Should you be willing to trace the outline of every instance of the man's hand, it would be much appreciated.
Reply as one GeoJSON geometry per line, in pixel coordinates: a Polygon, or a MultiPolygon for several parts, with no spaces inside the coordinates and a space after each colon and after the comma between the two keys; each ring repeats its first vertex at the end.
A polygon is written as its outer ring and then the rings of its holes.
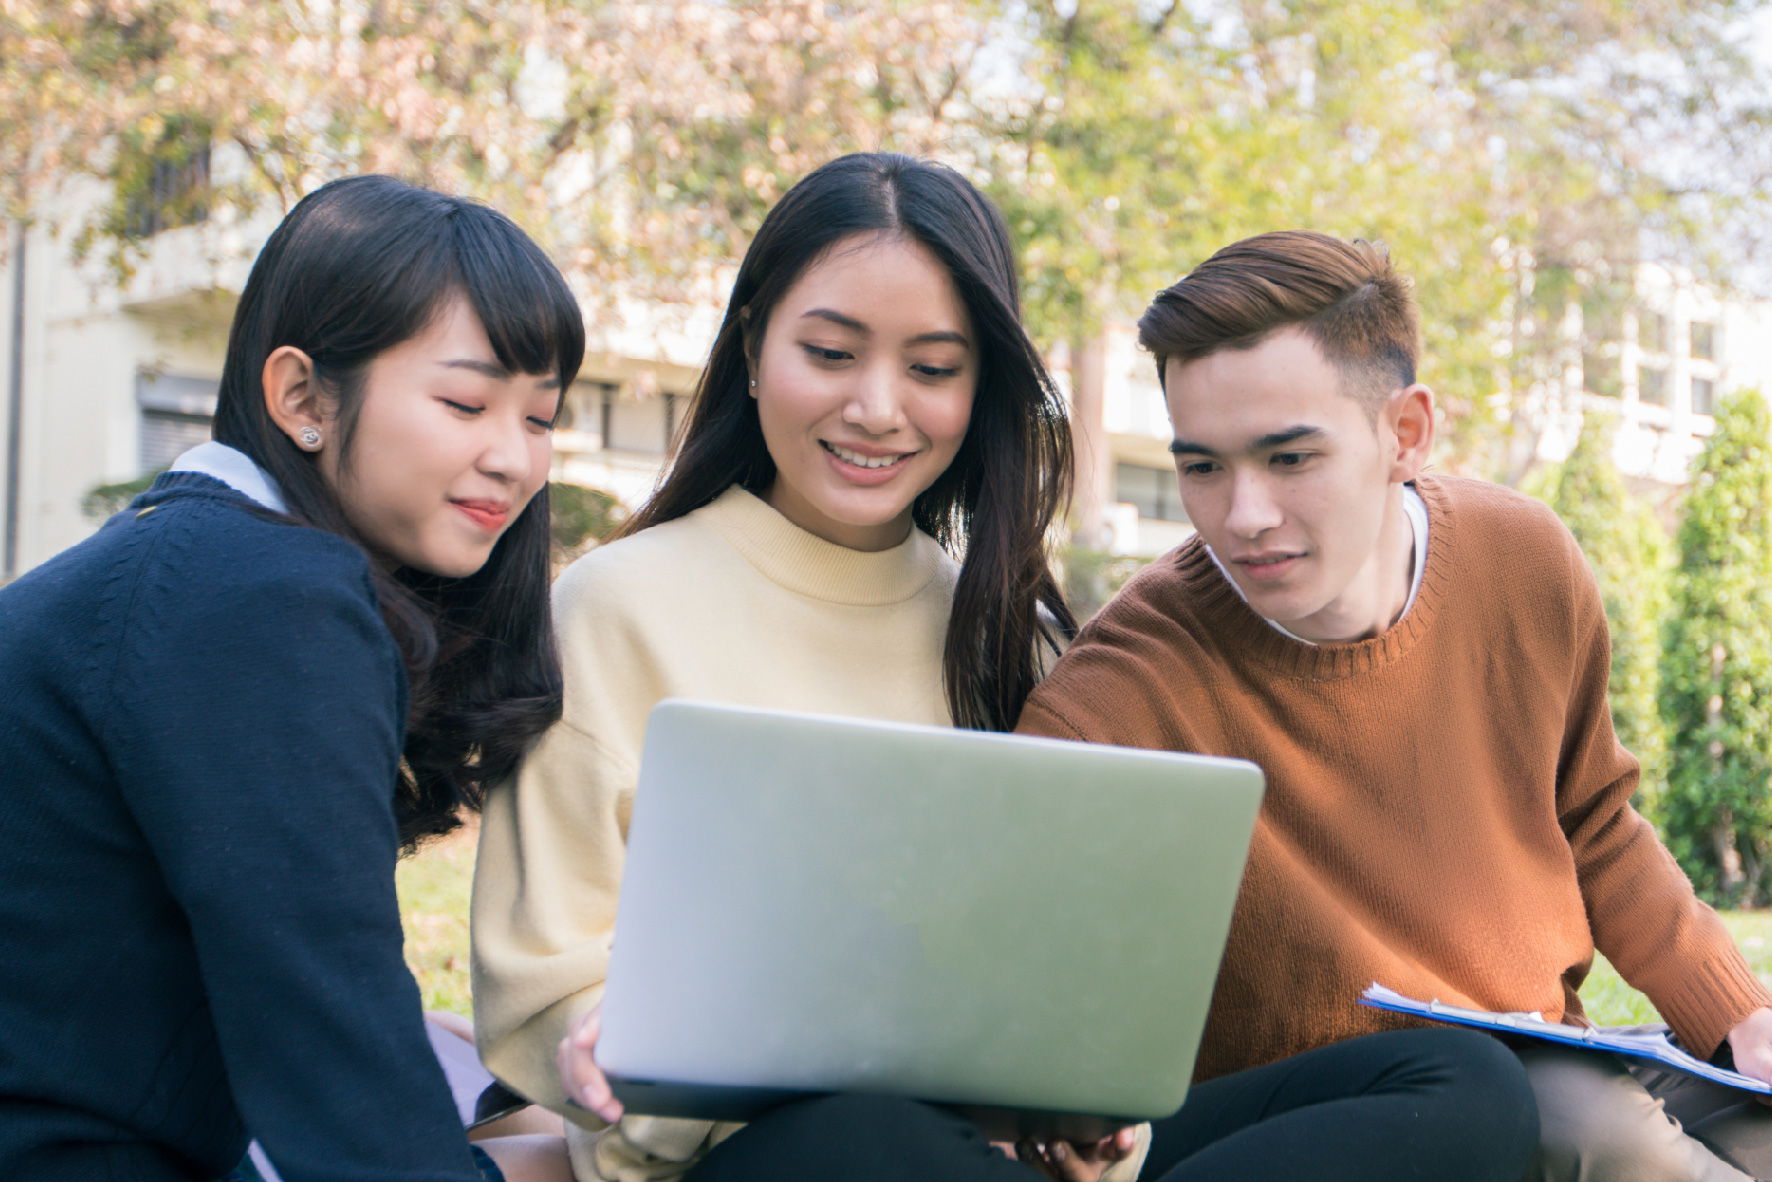
{"type": "MultiPolygon", "coordinates": [[[[1772,1008],[1763,1007],[1752,1012],[1732,1029],[1727,1037],[1734,1059],[1735,1069],[1741,1073],[1772,1084],[1772,1008]]],[[[1761,1103],[1772,1104],[1772,1096],[1758,1096],[1761,1103]]]]}
{"type": "Polygon", "coordinates": [[[594,1061],[593,1052],[600,1033],[600,1004],[573,1022],[556,1050],[556,1065],[566,1097],[611,1124],[620,1119],[623,1112],[622,1104],[614,1095],[606,1077],[594,1061]]]}
{"type": "Polygon", "coordinates": [[[1012,1146],[1005,1143],[995,1143],[1005,1155],[1028,1164],[1055,1182],[1096,1182],[1111,1165],[1128,1157],[1136,1146],[1136,1128],[1126,1127],[1098,1141],[1080,1144],[1064,1141],[1045,1142],[1021,1141],[1012,1146]]]}

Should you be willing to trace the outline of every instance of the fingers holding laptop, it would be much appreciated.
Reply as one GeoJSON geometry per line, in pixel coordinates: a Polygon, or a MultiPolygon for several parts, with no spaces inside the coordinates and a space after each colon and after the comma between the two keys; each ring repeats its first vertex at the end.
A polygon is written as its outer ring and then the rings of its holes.
{"type": "Polygon", "coordinates": [[[556,1054],[556,1064],[564,1090],[569,1100],[587,1109],[605,1121],[613,1123],[622,1116],[623,1107],[615,1096],[605,1075],[595,1062],[593,1055],[600,1032],[600,1004],[577,1018],[569,1025],[567,1035],[559,1042],[556,1054]]]}
{"type": "Polygon", "coordinates": [[[1024,1140],[1012,1144],[1005,1142],[992,1143],[1006,1156],[1029,1165],[1055,1182],[1097,1182],[1110,1166],[1129,1157],[1137,1146],[1136,1127],[1125,1127],[1098,1141],[1079,1143],[1060,1140],[1048,1142],[1024,1140]]]}
{"type": "Polygon", "coordinates": [[[1137,1145],[1137,1127],[1129,1126],[1117,1130],[1112,1134],[1097,1141],[1080,1143],[1061,1141],[1048,1143],[1048,1154],[1059,1168],[1058,1178],[1065,1182],[1097,1182],[1108,1168],[1132,1155],[1137,1145]]]}
{"type": "Polygon", "coordinates": [[[1115,1161],[1124,1160],[1132,1155],[1137,1147],[1139,1126],[1126,1126],[1117,1130],[1112,1134],[1096,1143],[1097,1150],[1106,1160],[1115,1161]]]}

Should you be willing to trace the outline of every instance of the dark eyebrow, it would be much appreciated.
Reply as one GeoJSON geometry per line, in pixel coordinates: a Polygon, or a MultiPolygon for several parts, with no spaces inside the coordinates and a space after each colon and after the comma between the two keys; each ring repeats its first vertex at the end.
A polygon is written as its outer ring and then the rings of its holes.
{"type": "MultiPolygon", "coordinates": [[[[466,369],[498,381],[508,380],[515,375],[498,363],[481,359],[461,358],[437,363],[445,368],[466,369]]],[[[560,379],[556,376],[536,382],[536,389],[559,389],[560,379]]]]}
{"type": "MultiPolygon", "coordinates": [[[[872,336],[872,330],[864,323],[834,310],[825,308],[814,308],[802,314],[802,318],[821,318],[863,336],[872,336]]],[[[970,343],[963,334],[950,330],[939,330],[917,335],[909,340],[911,344],[952,342],[970,350],[970,343]]]]}
{"type": "Polygon", "coordinates": [[[1320,427],[1300,425],[1267,434],[1254,441],[1249,450],[1253,452],[1268,451],[1304,439],[1325,434],[1320,427]]]}
{"type": "Polygon", "coordinates": [[[871,335],[871,330],[863,323],[853,318],[830,309],[816,308],[803,313],[802,318],[821,318],[863,335],[871,335]]]}
{"type": "MultiPolygon", "coordinates": [[[[1254,440],[1246,450],[1252,454],[1272,450],[1300,440],[1324,434],[1322,428],[1305,425],[1300,425],[1263,435],[1254,440]]],[[[1178,438],[1170,443],[1168,449],[1173,455],[1199,455],[1214,457],[1218,454],[1206,445],[1178,438]]]]}
{"type": "Polygon", "coordinates": [[[496,380],[503,380],[512,376],[505,367],[493,361],[470,358],[461,358],[438,362],[441,367],[450,368],[467,369],[496,380]]]}

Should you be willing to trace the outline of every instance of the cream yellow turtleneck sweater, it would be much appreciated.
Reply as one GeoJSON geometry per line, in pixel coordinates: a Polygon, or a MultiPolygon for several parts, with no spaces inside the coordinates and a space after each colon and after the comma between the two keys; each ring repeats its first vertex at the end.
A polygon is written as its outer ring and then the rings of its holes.
{"type": "Polygon", "coordinates": [[[760,707],[949,725],[940,661],[958,566],[931,537],[917,531],[890,551],[862,552],[831,544],[797,527],[754,495],[734,487],[701,510],[593,551],[573,564],[555,585],[554,608],[565,675],[564,718],[543,737],[515,780],[490,794],[484,814],[473,900],[473,980],[479,1048],[488,1067],[516,1091],[568,1116],[575,1172],[580,1177],[636,1182],[673,1178],[736,1126],[629,1116],[610,1129],[580,1109],[566,1109],[553,1055],[569,1021],[601,999],[645,720],[659,699],[678,696],[760,707]]]}

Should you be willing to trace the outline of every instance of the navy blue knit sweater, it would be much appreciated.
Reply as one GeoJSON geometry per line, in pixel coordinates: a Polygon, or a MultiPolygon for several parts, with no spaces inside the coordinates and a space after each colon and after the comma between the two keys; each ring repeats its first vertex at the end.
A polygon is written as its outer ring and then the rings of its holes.
{"type": "Polygon", "coordinates": [[[406,690],[396,647],[377,613],[364,555],[336,536],[272,519],[239,494],[203,474],[169,474],[95,535],[0,591],[0,1179],[214,1180],[243,1157],[250,1127],[288,1182],[478,1181],[454,1108],[424,1033],[418,991],[403,962],[393,875],[398,846],[391,800],[402,746],[406,690]]]}

